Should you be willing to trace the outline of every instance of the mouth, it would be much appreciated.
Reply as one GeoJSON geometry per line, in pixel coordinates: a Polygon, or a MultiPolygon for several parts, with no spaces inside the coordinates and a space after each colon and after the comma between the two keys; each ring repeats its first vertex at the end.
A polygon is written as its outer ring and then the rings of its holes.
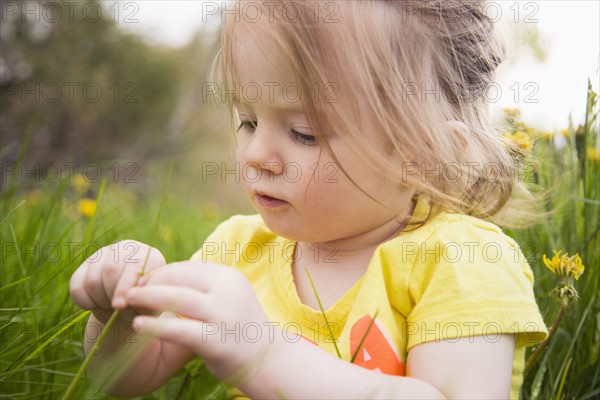
{"type": "Polygon", "coordinates": [[[282,207],[290,203],[287,202],[287,201],[277,198],[261,193],[257,191],[255,196],[258,203],[262,206],[266,208],[277,208],[282,207]]]}

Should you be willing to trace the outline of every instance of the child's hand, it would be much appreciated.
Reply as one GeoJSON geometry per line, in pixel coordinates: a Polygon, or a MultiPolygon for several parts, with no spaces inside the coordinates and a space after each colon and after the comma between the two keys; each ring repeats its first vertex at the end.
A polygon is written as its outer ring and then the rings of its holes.
{"type": "Polygon", "coordinates": [[[269,332],[272,336],[273,328],[257,299],[250,284],[243,274],[234,268],[208,263],[190,261],[171,264],[164,268],[154,271],[142,279],[139,286],[129,290],[128,301],[131,305],[157,311],[171,311],[183,318],[159,319],[151,317],[137,317],[134,321],[142,333],[146,332],[165,340],[185,346],[203,358],[209,370],[219,379],[231,378],[232,374],[239,375],[240,371],[252,370],[252,364],[260,360],[269,342],[269,332]]]}
{"type": "MultiPolygon", "coordinates": [[[[156,249],[152,248],[148,256],[149,245],[130,240],[125,240],[102,248],[83,262],[71,277],[70,286],[70,293],[74,302],[83,309],[91,310],[98,321],[105,323],[115,309],[127,309],[126,295],[129,289],[135,285],[142,270],[147,254],[148,258],[145,273],[150,271],[166,264],[165,257],[156,249]]],[[[131,313],[124,318],[132,319],[135,313],[131,313]]]]}

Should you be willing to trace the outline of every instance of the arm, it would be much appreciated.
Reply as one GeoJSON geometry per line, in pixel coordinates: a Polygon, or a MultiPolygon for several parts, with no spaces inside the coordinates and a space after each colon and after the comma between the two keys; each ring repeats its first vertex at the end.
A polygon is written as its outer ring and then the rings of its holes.
{"type": "Polygon", "coordinates": [[[454,343],[427,343],[415,347],[409,354],[408,365],[410,376],[400,377],[373,372],[341,360],[304,341],[296,343],[275,344],[264,364],[257,370],[257,374],[242,385],[241,389],[253,397],[261,398],[266,397],[274,398],[279,394],[287,398],[303,398],[318,397],[327,398],[410,399],[425,398],[429,399],[458,398],[496,399],[509,398],[511,383],[512,359],[514,343],[511,335],[506,335],[496,343],[488,343],[482,337],[461,339],[454,343]]]}
{"type": "Polygon", "coordinates": [[[465,337],[458,340],[423,343],[412,348],[409,353],[407,363],[410,375],[416,378],[424,379],[441,390],[448,398],[509,399],[512,382],[512,371],[515,343],[514,334],[504,334],[499,336],[479,336],[465,337]]]}
{"type": "Polygon", "coordinates": [[[364,399],[445,399],[444,395],[438,389],[425,379],[387,375],[360,367],[338,358],[303,340],[293,343],[280,340],[284,336],[278,335],[280,339],[272,343],[262,364],[257,366],[256,373],[240,385],[240,389],[253,398],[312,398],[347,399],[351,398],[364,399]]]}
{"type": "Polygon", "coordinates": [[[136,317],[141,330],[167,341],[189,348],[202,357],[210,371],[218,378],[238,387],[252,397],[285,398],[433,398],[474,396],[479,397],[507,397],[510,389],[513,352],[512,338],[509,334],[494,344],[477,338],[464,338],[455,343],[425,343],[412,348],[407,364],[410,371],[410,377],[398,377],[367,370],[339,359],[302,339],[292,344],[276,328],[273,335],[264,329],[257,343],[221,339],[214,329],[234,329],[235,324],[264,326],[268,321],[249,284],[241,274],[234,269],[210,264],[199,265],[189,262],[174,264],[147,277],[146,286],[129,291],[129,301],[133,304],[155,310],[167,310],[184,315],[188,318],[158,322],[151,317],[136,317]]]}

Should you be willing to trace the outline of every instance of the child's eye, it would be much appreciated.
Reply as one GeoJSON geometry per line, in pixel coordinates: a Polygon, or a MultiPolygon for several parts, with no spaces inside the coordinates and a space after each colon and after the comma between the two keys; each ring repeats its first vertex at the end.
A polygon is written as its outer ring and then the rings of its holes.
{"type": "Polygon", "coordinates": [[[308,135],[300,133],[292,129],[292,133],[296,141],[303,144],[308,145],[315,145],[317,144],[317,140],[316,136],[308,135]]]}
{"type": "Polygon", "coordinates": [[[254,132],[257,126],[257,121],[241,121],[240,125],[237,130],[239,131],[239,130],[243,129],[247,131],[254,132]]]}

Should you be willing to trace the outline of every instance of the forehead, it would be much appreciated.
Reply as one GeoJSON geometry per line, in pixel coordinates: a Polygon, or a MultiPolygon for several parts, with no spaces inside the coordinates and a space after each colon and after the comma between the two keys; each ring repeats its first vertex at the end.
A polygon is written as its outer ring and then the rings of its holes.
{"type": "Polygon", "coordinates": [[[256,95],[259,90],[267,101],[276,101],[278,97],[285,97],[286,91],[293,95],[293,91],[301,86],[294,74],[290,61],[273,36],[269,33],[251,24],[239,24],[233,31],[233,43],[231,55],[231,62],[234,67],[235,75],[233,84],[236,91],[241,95],[239,99],[243,101],[244,97],[256,99],[256,95]]]}

